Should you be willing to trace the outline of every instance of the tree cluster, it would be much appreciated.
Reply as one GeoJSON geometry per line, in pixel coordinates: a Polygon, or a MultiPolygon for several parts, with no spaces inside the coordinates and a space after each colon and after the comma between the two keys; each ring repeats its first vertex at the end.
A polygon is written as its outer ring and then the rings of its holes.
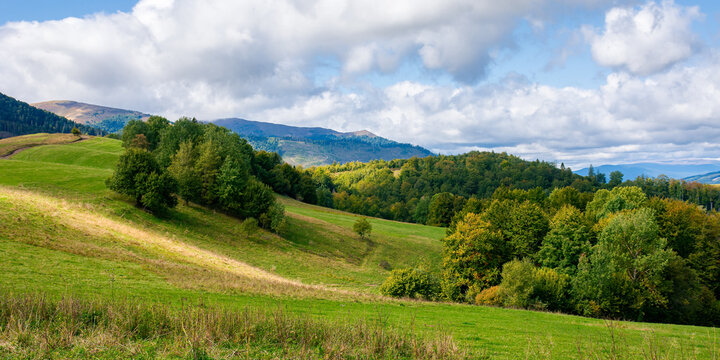
{"type": "Polygon", "coordinates": [[[132,196],[138,205],[154,212],[161,212],[176,204],[175,196],[183,200],[216,209],[241,218],[253,218],[262,227],[278,232],[284,225],[284,207],[276,202],[273,191],[314,203],[316,199],[316,187],[310,174],[283,163],[278,155],[262,151],[257,152],[245,140],[225,128],[183,117],[172,124],[162,117],[152,116],[146,121],[130,120],[123,129],[122,140],[126,151],[121,157],[115,174],[108,181],[108,186],[115,191],[132,196]]]}
{"type": "Polygon", "coordinates": [[[499,189],[491,200],[478,201],[455,218],[444,241],[444,269],[442,275],[443,296],[450,300],[513,307],[560,311],[588,316],[634,320],[709,325],[720,325],[720,285],[720,215],[686,201],[656,197],[648,198],[640,187],[619,186],[611,190],[601,189],[585,205],[580,192],[571,187],[556,189],[546,198],[529,191],[510,191],[499,189]]]}

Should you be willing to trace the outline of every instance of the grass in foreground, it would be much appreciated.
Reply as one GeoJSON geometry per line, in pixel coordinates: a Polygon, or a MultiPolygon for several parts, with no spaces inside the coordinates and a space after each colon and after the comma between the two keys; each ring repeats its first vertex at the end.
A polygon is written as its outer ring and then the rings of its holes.
{"type": "Polygon", "coordinates": [[[153,358],[180,357],[196,359],[226,358],[283,359],[463,359],[468,356],[447,337],[429,338],[391,328],[378,321],[330,321],[292,315],[280,309],[270,311],[221,309],[187,305],[179,308],[131,301],[99,302],[69,298],[53,300],[37,295],[7,295],[0,298],[0,358],[108,358],[153,358]]]}

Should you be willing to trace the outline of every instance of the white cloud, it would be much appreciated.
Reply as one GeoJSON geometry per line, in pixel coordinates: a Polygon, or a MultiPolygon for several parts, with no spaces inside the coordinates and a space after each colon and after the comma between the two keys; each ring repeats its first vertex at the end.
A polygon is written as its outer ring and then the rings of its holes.
{"type": "Polygon", "coordinates": [[[684,7],[676,4],[671,0],[665,0],[661,3],[649,2],[642,6],[635,8],[616,7],[608,11],[605,17],[605,27],[600,34],[596,29],[585,28],[584,33],[591,47],[593,57],[598,64],[605,66],[625,69],[635,74],[646,75],[662,70],[671,65],[690,57],[698,46],[698,41],[691,29],[692,22],[701,17],[698,6],[684,7]]]}
{"type": "Polygon", "coordinates": [[[720,58],[710,51],[691,68],[676,64],[687,56],[679,39],[691,39],[689,23],[699,15],[696,8],[682,8],[671,3],[650,3],[640,8],[610,10],[606,32],[592,35],[593,44],[638,42],[628,53],[614,52],[616,59],[606,65],[620,68],[599,89],[560,88],[534,83],[516,74],[496,83],[478,85],[475,81],[482,77],[495,49],[509,44],[515,24],[525,18],[536,24],[566,6],[601,6],[602,0],[427,1],[422,6],[411,0],[389,2],[350,0],[291,1],[143,0],[130,12],[38,23],[23,22],[0,25],[0,91],[30,102],[62,98],[163,114],[172,119],[184,115],[207,119],[233,116],[305,126],[323,126],[341,130],[367,129],[392,139],[419,144],[445,153],[479,149],[506,151],[530,158],[565,161],[567,165],[633,160],[720,157],[720,146],[713,145],[720,134],[720,102],[720,58]],[[424,65],[426,69],[451,74],[457,82],[445,85],[432,85],[400,80],[382,89],[360,79],[368,72],[393,72],[409,59],[424,65]],[[327,58],[338,60],[338,72],[319,85],[313,74],[327,58]],[[618,31],[621,17],[632,31],[624,38],[618,31]],[[642,24],[653,22],[653,28],[643,38],[642,24]],[[654,46],[660,46],[664,52],[656,55],[654,46]],[[651,74],[643,79],[633,74],[651,74]]]}

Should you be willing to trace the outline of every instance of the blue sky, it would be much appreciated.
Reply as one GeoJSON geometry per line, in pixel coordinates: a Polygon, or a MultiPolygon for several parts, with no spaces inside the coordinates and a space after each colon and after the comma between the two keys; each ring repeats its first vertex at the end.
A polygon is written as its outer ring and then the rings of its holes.
{"type": "Polygon", "coordinates": [[[650,161],[677,162],[707,162],[719,160],[720,107],[714,103],[720,91],[720,4],[714,1],[560,0],[523,1],[457,0],[396,1],[320,0],[299,3],[281,0],[275,2],[218,0],[64,1],[3,0],[0,4],[0,92],[31,102],[66,99],[139,110],[173,118],[185,115],[206,119],[235,117],[305,126],[322,126],[346,131],[366,129],[392,139],[421,145],[444,154],[474,150],[506,151],[527,158],[563,162],[575,167],[612,163],[650,161]]]}

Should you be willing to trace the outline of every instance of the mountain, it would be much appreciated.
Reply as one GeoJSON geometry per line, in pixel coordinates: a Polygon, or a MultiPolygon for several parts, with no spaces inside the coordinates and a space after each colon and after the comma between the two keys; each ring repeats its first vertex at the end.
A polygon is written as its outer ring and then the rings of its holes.
{"type": "Polygon", "coordinates": [[[128,121],[136,119],[147,119],[150,115],[141,112],[114,108],[66,100],[50,101],[31,104],[33,106],[67,118],[76,122],[95,126],[111,133],[120,131],[128,121]]]}
{"type": "Polygon", "coordinates": [[[698,182],[706,184],[720,184],[720,171],[710,172],[705,174],[699,175],[690,176],[683,179],[689,182],[698,182]]]}
{"type": "Polygon", "coordinates": [[[0,138],[37,133],[70,133],[73,127],[77,127],[81,132],[96,135],[104,134],[101,130],[91,126],[79,124],[61,116],[32,106],[26,103],[0,93],[0,138]]]}
{"type": "Polygon", "coordinates": [[[356,161],[365,162],[378,159],[389,160],[431,156],[435,154],[421,147],[397,142],[383,138],[365,130],[353,132],[339,132],[334,130],[318,127],[299,127],[234,118],[214,120],[214,124],[225,127],[248,139],[255,149],[278,152],[288,163],[305,166],[326,165],[334,162],[341,163],[356,161]]]}
{"type": "MultiPolygon", "coordinates": [[[[656,177],[661,175],[665,175],[671,178],[677,179],[681,179],[699,174],[704,174],[715,171],[720,171],[720,162],[697,164],[675,164],[653,163],[644,163],[605,165],[594,167],[595,173],[604,173],[609,178],[609,174],[614,171],[618,171],[622,172],[624,176],[624,180],[633,180],[640,176],[651,177],[656,177]]],[[[588,168],[573,171],[577,174],[585,176],[588,174],[588,168]]]]}

